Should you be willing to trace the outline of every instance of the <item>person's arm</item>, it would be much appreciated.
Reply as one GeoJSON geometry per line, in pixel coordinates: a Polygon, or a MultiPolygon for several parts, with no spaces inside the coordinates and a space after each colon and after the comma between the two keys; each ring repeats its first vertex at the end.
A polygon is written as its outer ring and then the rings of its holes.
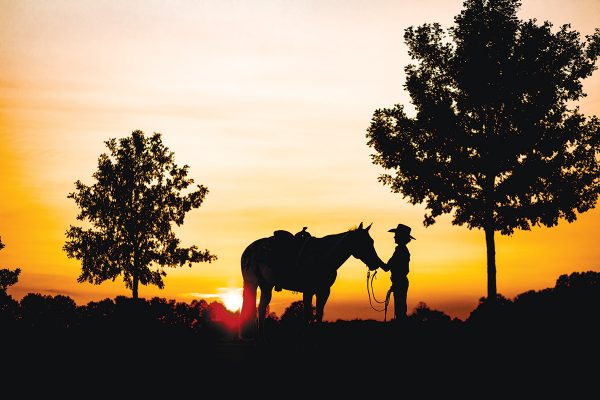
{"type": "Polygon", "coordinates": [[[387,272],[389,271],[392,265],[394,265],[396,253],[396,251],[395,250],[393,254],[391,257],[388,262],[381,267],[382,269],[383,270],[387,272]]]}

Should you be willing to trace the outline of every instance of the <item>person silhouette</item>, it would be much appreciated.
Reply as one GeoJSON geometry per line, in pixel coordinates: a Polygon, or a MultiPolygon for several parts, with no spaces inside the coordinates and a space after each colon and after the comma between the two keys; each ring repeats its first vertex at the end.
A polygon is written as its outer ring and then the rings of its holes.
{"type": "Polygon", "coordinates": [[[411,228],[403,224],[398,224],[396,228],[391,229],[387,232],[394,232],[394,240],[397,245],[393,254],[383,269],[385,271],[391,271],[391,285],[388,294],[392,293],[394,297],[394,317],[396,322],[400,322],[405,320],[407,316],[407,296],[409,285],[408,275],[409,271],[410,253],[406,245],[412,240],[417,240],[411,234],[411,228]]]}

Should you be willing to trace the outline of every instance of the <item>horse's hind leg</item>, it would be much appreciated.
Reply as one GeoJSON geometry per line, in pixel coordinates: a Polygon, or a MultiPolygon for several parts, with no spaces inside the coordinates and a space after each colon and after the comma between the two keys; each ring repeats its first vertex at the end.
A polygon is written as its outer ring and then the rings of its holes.
{"type": "Polygon", "coordinates": [[[256,307],[257,287],[244,281],[243,292],[243,302],[240,316],[239,337],[242,339],[254,336],[255,334],[254,330],[256,323],[256,307]]]}
{"type": "Polygon", "coordinates": [[[267,315],[267,309],[272,297],[272,292],[273,286],[266,288],[261,287],[260,301],[258,307],[258,333],[261,339],[264,339],[265,324],[267,315]]]}

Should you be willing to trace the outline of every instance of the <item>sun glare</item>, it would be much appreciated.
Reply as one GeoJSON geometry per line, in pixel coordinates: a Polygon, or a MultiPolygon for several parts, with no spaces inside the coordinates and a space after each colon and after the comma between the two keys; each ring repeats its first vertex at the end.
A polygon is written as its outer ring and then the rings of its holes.
{"type": "Polygon", "coordinates": [[[242,302],[243,300],[242,296],[241,289],[235,289],[231,288],[225,290],[219,295],[224,305],[229,311],[236,312],[240,310],[242,306],[242,302]]]}

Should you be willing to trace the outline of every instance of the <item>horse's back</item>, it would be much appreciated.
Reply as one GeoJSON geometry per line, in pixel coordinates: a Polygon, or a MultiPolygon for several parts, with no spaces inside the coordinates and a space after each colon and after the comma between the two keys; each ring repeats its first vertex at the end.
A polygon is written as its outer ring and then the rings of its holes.
{"type": "Polygon", "coordinates": [[[284,259],[286,254],[291,250],[290,248],[295,239],[293,234],[284,230],[278,230],[274,232],[273,236],[260,238],[248,245],[242,254],[241,259],[241,264],[242,270],[246,270],[260,263],[268,264],[280,261],[280,259],[284,259]]]}
{"type": "Polygon", "coordinates": [[[241,260],[241,271],[245,282],[252,285],[267,284],[272,284],[288,290],[303,292],[307,288],[313,288],[331,284],[335,279],[335,270],[331,271],[323,265],[323,260],[327,257],[334,238],[319,238],[315,237],[303,238],[298,238],[286,231],[275,231],[273,236],[260,238],[249,244],[242,253],[241,260]]]}

